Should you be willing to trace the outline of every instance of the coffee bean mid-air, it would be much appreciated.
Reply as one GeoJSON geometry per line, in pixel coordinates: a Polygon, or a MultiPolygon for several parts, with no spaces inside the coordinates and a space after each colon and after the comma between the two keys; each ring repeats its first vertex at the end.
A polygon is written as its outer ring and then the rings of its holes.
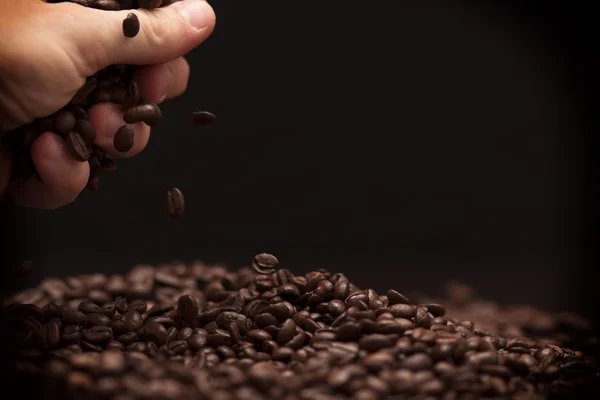
{"type": "Polygon", "coordinates": [[[210,125],[216,122],[216,117],[214,114],[207,111],[198,111],[192,113],[192,122],[196,125],[203,126],[210,125]]]}
{"type": "Polygon", "coordinates": [[[264,253],[260,253],[255,256],[252,263],[252,267],[257,273],[265,275],[271,274],[276,271],[279,262],[277,258],[271,254],[264,253]]]}
{"type": "Polygon", "coordinates": [[[140,24],[139,19],[135,13],[129,13],[123,21],[122,27],[124,36],[131,38],[135,37],[139,32],[140,28],[140,24]]]}
{"type": "Polygon", "coordinates": [[[177,188],[173,188],[168,190],[166,194],[166,209],[167,215],[173,218],[179,217],[184,213],[185,209],[185,198],[181,190],[177,188]]]}

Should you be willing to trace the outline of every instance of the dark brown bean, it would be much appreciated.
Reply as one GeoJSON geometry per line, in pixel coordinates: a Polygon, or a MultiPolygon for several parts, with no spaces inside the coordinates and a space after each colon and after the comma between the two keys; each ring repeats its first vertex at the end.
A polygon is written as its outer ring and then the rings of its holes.
{"type": "Polygon", "coordinates": [[[140,28],[140,23],[138,18],[135,13],[129,13],[123,21],[122,28],[124,36],[131,38],[135,37],[138,33],[140,28]]]}
{"type": "Polygon", "coordinates": [[[133,148],[134,144],[134,130],[128,125],[122,125],[117,131],[114,136],[113,141],[113,145],[116,151],[124,153],[129,151],[133,148]]]}
{"type": "Polygon", "coordinates": [[[90,156],[90,153],[85,142],[82,137],[78,133],[74,132],[70,132],[66,134],[66,140],[67,146],[73,157],[78,161],[84,162],[88,160],[90,156]]]}
{"type": "Polygon", "coordinates": [[[207,111],[198,111],[192,113],[192,122],[196,125],[203,126],[210,125],[216,122],[216,117],[214,114],[207,111]]]}
{"type": "Polygon", "coordinates": [[[127,124],[134,124],[139,122],[143,122],[149,125],[151,125],[159,121],[162,116],[160,108],[155,104],[151,102],[147,102],[142,104],[135,106],[125,111],[123,118],[127,124]]]}
{"type": "Polygon", "coordinates": [[[183,194],[180,189],[174,188],[167,191],[166,196],[166,211],[168,216],[172,218],[176,218],[181,216],[184,212],[185,208],[185,199],[183,194]]]}

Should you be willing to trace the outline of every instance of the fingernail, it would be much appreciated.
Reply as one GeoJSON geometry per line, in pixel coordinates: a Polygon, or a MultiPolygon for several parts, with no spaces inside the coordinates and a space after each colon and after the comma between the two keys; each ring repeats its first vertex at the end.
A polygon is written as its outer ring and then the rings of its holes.
{"type": "Polygon", "coordinates": [[[172,7],[174,7],[194,29],[199,30],[204,29],[211,21],[213,13],[211,6],[204,0],[185,0],[173,4],[172,7]]]}

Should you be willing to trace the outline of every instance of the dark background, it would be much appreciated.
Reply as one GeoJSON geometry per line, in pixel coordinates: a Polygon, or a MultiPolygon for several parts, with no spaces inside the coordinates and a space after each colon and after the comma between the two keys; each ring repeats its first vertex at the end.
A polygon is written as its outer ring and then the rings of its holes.
{"type": "Polygon", "coordinates": [[[225,262],[233,267],[248,264],[256,252],[276,253],[283,265],[298,273],[321,267],[344,272],[362,286],[439,294],[447,278],[458,278],[476,287],[483,296],[506,303],[529,303],[553,310],[576,310],[592,316],[598,296],[593,277],[590,228],[595,223],[592,136],[597,67],[595,42],[591,42],[592,11],[538,2],[501,2],[483,7],[454,2],[410,1],[335,1],[307,2],[212,0],[218,19],[213,37],[188,56],[193,71],[186,95],[163,105],[164,118],[155,129],[146,152],[133,159],[120,162],[118,172],[104,177],[99,192],[82,194],[75,204],[50,212],[3,207],[4,263],[33,259],[35,272],[29,278],[15,283],[10,266],[3,269],[5,290],[32,285],[48,276],[97,272],[118,273],[139,262],[156,263],[175,259],[225,262]],[[163,192],[176,185],[186,194],[186,215],[171,221],[163,212],[163,192]],[[191,126],[189,112],[202,109],[213,111],[220,118],[215,126],[204,129],[191,126]]]}

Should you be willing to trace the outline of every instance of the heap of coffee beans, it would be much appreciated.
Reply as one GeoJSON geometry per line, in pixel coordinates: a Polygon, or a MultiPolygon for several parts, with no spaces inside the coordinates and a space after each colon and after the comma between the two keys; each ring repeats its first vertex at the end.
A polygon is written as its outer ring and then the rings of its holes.
{"type": "MultiPolygon", "coordinates": [[[[89,108],[98,103],[111,102],[121,106],[126,124],[142,122],[152,127],[162,118],[161,110],[158,105],[141,97],[137,85],[133,80],[133,74],[140,66],[126,65],[112,65],[87,78],[84,85],[64,108],[53,115],[39,119],[6,135],[13,149],[13,157],[12,180],[25,179],[34,176],[41,180],[36,170],[30,154],[30,148],[33,143],[42,133],[50,131],[59,135],[64,139],[73,158],[82,162],[88,162],[90,166],[90,174],[87,186],[88,190],[95,191],[99,187],[101,171],[114,171],[116,167],[115,162],[98,146],[94,143],[96,132],[86,116],[89,108]]],[[[68,1],[83,6],[108,11],[115,11],[127,9],[152,9],[166,6],[181,0],[45,0],[49,3],[59,3],[68,1]]],[[[135,140],[133,129],[128,125],[124,125],[115,133],[113,145],[118,152],[128,152],[133,148],[135,140]]],[[[134,13],[129,13],[122,24],[124,40],[134,40],[140,29],[140,21],[134,13]]],[[[192,123],[204,125],[214,122],[216,117],[210,113],[200,111],[192,116],[192,123]]]]}
{"type": "Polygon", "coordinates": [[[382,295],[371,289],[361,289],[342,274],[319,270],[301,275],[277,267],[277,258],[262,253],[254,258],[253,267],[233,272],[222,266],[176,262],[161,266],[138,265],[125,275],[91,275],[45,280],[38,287],[22,291],[6,301],[3,310],[4,375],[22,391],[39,389],[45,398],[68,399],[286,399],[448,399],[507,398],[526,399],[589,397],[598,389],[598,367],[593,356],[596,342],[588,328],[573,318],[545,324],[545,330],[528,337],[524,316],[501,315],[489,303],[483,315],[467,306],[469,297],[453,303],[461,316],[446,315],[446,308],[438,303],[415,303],[393,289],[382,295]],[[490,329],[502,327],[505,337],[479,327],[475,321],[464,319],[471,310],[473,318],[499,319],[490,329]],[[567,336],[578,336],[588,347],[589,353],[563,345],[567,336]]]}

